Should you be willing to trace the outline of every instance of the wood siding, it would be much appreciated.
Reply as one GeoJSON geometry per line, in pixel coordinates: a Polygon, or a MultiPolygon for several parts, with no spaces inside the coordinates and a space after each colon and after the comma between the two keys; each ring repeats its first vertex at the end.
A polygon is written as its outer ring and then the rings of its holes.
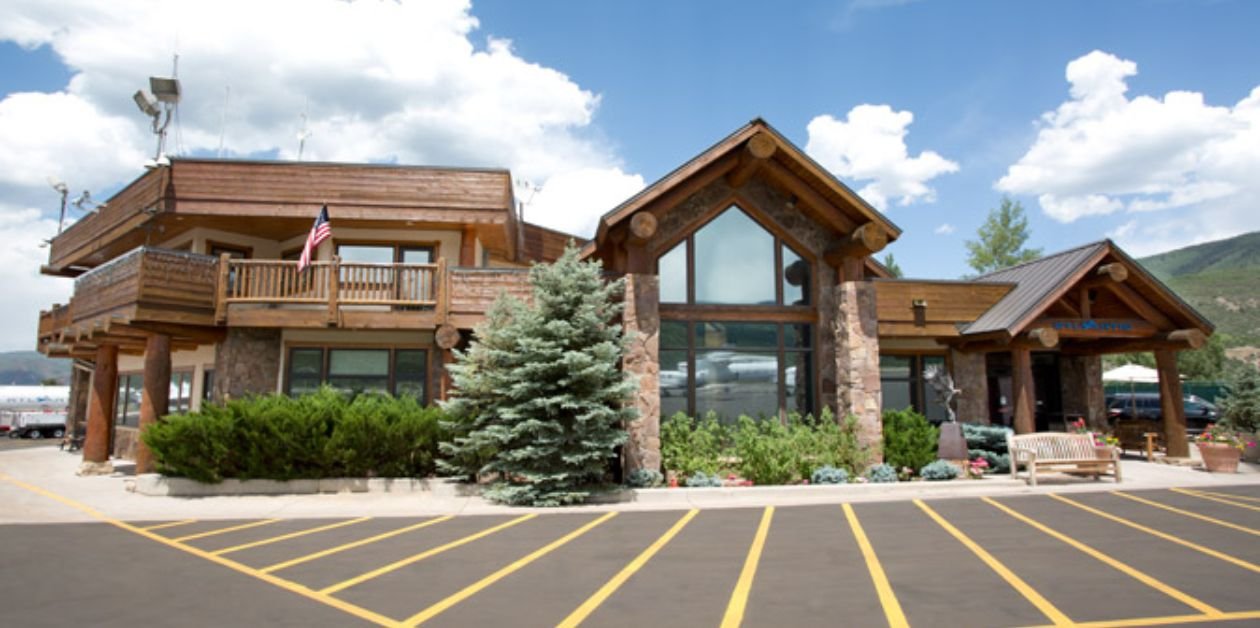
{"type": "Polygon", "coordinates": [[[901,280],[875,280],[877,313],[880,336],[959,336],[957,324],[972,322],[1010,291],[1012,286],[1005,284],[980,284],[957,282],[901,280]],[[921,315],[916,315],[915,301],[926,302],[921,315]]]}

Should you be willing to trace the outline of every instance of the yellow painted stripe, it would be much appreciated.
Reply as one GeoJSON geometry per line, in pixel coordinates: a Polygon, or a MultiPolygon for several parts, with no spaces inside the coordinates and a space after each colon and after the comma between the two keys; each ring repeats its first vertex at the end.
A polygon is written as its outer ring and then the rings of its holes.
{"type": "Polygon", "coordinates": [[[388,532],[338,546],[271,565],[259,570],[264,573],[270,573],[300,564],[359,547],[385,539],[440,523],[453,518],[450,514],[425,521],[388,532]]]}
{"type": "Polygon", "coordinates": [[[1074,500],[1054,494],[1049,494],[1052,498],[1080,509],[1157,537],[1183,546],[1207,555],[1230,563],[1260,574],[1260,567],[1252,563],[1209,548],[1148,527],[1126,519],[1083,504],[1074,500]]]}
{"type": "Polygon", "coordinates": [[[1137,618],[1118,620],[1104,620],[1078,623],[1074,625],[1083,628],[1138,628],[1148,626],[1159,626],[1196,623],[1201,623],[1207,621],[1219,622],[1224,621],[1237,621],[1253,619],[1260,619],[1260,611],[1242,611],[1240,612],[1226,612],[1216,616],[1207,616],[1199,614],[1137,618]]]}
{"type": "Polygon", "coordinates": [[[564,545],[617,515],[618,511],[611,511],[569,533],[562,537],[506,566],[452,595],[401,622],[401,625],[411,627],[419,625],[431,619],[441,613],[545,555],[564,545]]]}
{"type": "Polygon", "coordinates": [[[1073,625],[1073,621],[1031,586],[964,533],[950,523],[921,500],[915,498],[914,503],[937,523],[978,557],[1013,588],[1022,595],[1048,618],[1054,626],[1066,626],[1073,625]]]}
{"type": "Polygon", "coordinates": [[[1177,508],[1158,502],[1146,499],[1133,495],[1115,491],[1113,494],[1127,499],[1196,519],[1249,534],[1260,536],[1260,530],[1225,521],[1190,511],[1177,508]]]}
{"type": "Polygon", "coordinates": [[[576,628],[609,597],[614,593],[631,577],[636,573],[683,529],[700,511],[696,509],[692,509],[682,516],[676,523],[576,609],[567,617],[559,623],[557,628],[576,628]]]}
{"type": "Polygon", "coordinates": [[[294,538],[298,538],[304,536],[328,530],[335,529],[367,521],[372,518],[367,516],[358,518],[334,523],[278,536],[218,550],[210,552],[217,555],[221,555],[247,549],[270,544],[294,538]]]}
{"type": "Polygon", "coordinates": [[[201,558],[299,595],[337,609],[364,620],[382,626],[397,626],[397,621],[350,603],[319,593],[299,584],[263,573],[240,563],[170,539],[108,516],[88,506],[38,487],[0,473],[0,479],[78,510],[98,520],[167,546],[201,558]]]}
{"type": "Polygon", "coordinates": [[[721,628],[737,628],[741,625],[746,609],[748,599],[775,510],[774,506],[767,506],[764,511],[759,525],[749,550],[738,580],[733,591],[721,624],[721,628]]]}
{"type": "Polygon", "coordinates": [[[324,588],[319,591],[325,594],[331,594],[362,583],[406,566],[472,542],[531,519],[537,517],[537,514],[527,514],[509,521],[483,530],[456,540],[394,562],[384,566],[324,588]]]}
{"type": "Polygon", "coordinates": [[[1161,581],[1083,543],[1050,528],[988,497],[981,497],[982,500],[1009,515],[1077,549],[1147,585],[1213,618],[1222,615],[1221,611],[1161,581]]]}
{"type": "Polygon", "coordinates": [[[852,507],[846,503],[842,507],[867,566],[890,628],[908,628],[909,624],[878,559],[852,507]]]}
{"type": "Polygon", "coordinates": [[[172,539],[172,540],[182,543],[188,541],[232,532],[242,530],[268,525],[281,521],[282,520],[273,518],[253,522],[189,535],[172,539]]]}
{"type": "Polygon", "coordinates": [[[1196,491],[1177,488],[1171,488],[1170,490],[1181,494],[1225,504],[1240,508],[1256,511],[1260,511],[1260,507],[1223,498],[1213,496],[1207,493],[1196,491]]]}
{"type": "Polygon", "coordinates": [[[141,529],[152,531],[185,525],[199,521],[196,519],[187,519],[183,520],[147,526],[142,527],[141,529]]]}
{"type": "Polygon", "coordinates": [[[1240,495],[1235,494],[1209,491],[1194,489],[1194,492],[1204,495],[1208,495],[1225,498],[1242,500],[1252,502],[1260,502],[1260,497],[1256,497],[1240,495]]]}

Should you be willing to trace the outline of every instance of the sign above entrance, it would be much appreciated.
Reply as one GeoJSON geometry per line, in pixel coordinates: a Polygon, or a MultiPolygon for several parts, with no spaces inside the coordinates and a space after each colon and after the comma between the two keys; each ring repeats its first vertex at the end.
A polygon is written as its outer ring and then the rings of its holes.
{"type": "Polygon", "coordinates": [[[1146,337],[1156,334],[1156,329],[1152,324],[1144,320],[1138,319],[1106,319],[1100,318],[1072,319],[1043,319],[1035,323],[1034,326],[1047,326],[1057,331],[1061,337],[1070,338],[1146,337]]]}

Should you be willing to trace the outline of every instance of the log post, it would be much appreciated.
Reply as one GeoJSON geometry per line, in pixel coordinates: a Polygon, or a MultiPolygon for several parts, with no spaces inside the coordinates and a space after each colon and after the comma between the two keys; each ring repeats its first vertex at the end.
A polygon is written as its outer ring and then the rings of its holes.
{"type": "Polygon", "coordinates": [[[117,386],[117,364],[118,346],[110,344],[103,344],[97,347],[95,358],[95,367],[88,407],[88,416],[86,433],[83,449],[83,459],[79,474],[112,473],[112,467],[109,463],[110,432],[116,404],[117,386]]]}
{"type": "Polygon", "coordinates": [[[143,434],[148,428],[169,412],[169,399],[171,372],[170,335],[154,333],[149,335],[146,341],[144,357],[144,368],[139,423],[139,438],[136,451],[136,474],[149,473],[153,472],[153,454],[143,440],[143,434]]]}
{"type": "Polygon", "coordinates": [[[339,256],[334,256],[329,267],[328,284],[328,313],[327,324],[334,327],[338,321],[340,273],[340,260],[339,256]]]}
{"type": "Polygon", "coordinates": [[[228,285],[230,281],[230,255],[227,253],[221,253],[219,260],[218,277],[216,293],[215,316],[216,323],[222,323],[226,321],[227,313],[228,285]]]}
{"type": "Polygon", "coordinates": [[[1011,350],[1013,372],[1012,383],[1012,393],[1014,409],[1014,429],[1017,434],[1031,433],[1035,431],[1035,385],[1033,379],[1031,360],[1031,351],[1027,348],[1015,348],[1011,350]]]}
{"type": "Polygon", "coordinates": [[[1159,383],[1160,401],[1167,456],[1171,458],[1189,457],[1189,448],[1187,438],[1183,393],[1176,360],[1176,352],[1169,350],[1156,350],[1155,354],[1159,383]]]}
{"type": "Polygon", "coordinates": [[[463,267],[473,267],[477,265],[475,252],[476,242],[476,232],[474,228],[470,227],[465,227],[462,232],[459,259],[459,265],[463,267]]]}

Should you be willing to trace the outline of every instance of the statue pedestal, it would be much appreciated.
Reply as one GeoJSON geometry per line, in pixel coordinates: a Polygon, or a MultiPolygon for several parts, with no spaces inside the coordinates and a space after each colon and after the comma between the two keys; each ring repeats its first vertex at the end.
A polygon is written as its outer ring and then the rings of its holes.
{"type": "Polygon", "coordinates": [[[940,425],[940,432],[937,458],[947,460],[969,460],[969,455],[967,444],[960,423],[947,421],[940,425]]]}

